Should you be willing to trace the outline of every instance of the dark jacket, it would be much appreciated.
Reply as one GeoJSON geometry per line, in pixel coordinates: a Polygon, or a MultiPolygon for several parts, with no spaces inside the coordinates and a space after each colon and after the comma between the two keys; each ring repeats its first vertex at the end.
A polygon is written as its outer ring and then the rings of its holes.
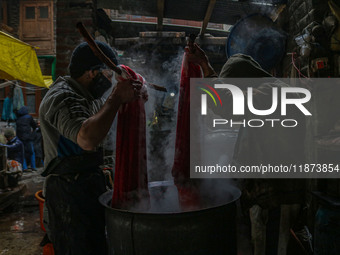
{"type": "Polygon", "coordinates": [[[16,128],[16,134],[19,139],[24,142],[27,141],[32,141],[33,139],[33,132],[36,128],[37,126],[32,116],[28,114],[28,109],[25,105],[19,109],[17,113],[16,128]]]}
{"type": "MultiPolygon", "coordinates": [[[[258,128],[245,127],[241,126],[238,136],[234,151],[233,160],[238,165],[258,165],[262,164],[283,165],[304,163],[305,116],[298,110],[291,109],[285,118],[290,119],[298,119],[299,125],[294,128],[285,128],[278,126],[274,128],[266,126],[258,128]]],[[[302,179],[246,179],[243,184],[243,201],[248,207],[257,204],[264,208],[269,208],[284,204],[302,203],[303,198],[305,181],[302,179]]],[[[250,57],[242,54],[238,54],[229,58],[225,65],[224,65],[220,74],[220,78],[261,78],[268,77],[264,81],[270,81],[264,83],[259,80],[253,80],[252,85],[254,92],[253,100],[255,109],[269,109],[272,103],[272,87],[287,87],[290,86],[278,80],[262,69],[261,66],[250,57]]],[[[218,112],[220,108],[216,107],[213,110],[220,115],[224,114],[225,119],[238,117],[226,111],[218,112]]],[[[232,104],[231,94],[226,92],[222,97],[223,104],[232,104]]],[[[254,116],[251,112],[247,112],[243,119],[261,119],[262,116],[254,116]]],[[[269,117],[273,119],[278,119],[282,118],[278,110],[269,117]]],[[[231,105],[222,109],[232,109],[231,105]]],[[[240,87],[243,90],[247,89],[240,87]]]]}
{"type": "Polygon", "coordinates": [[[7,143],[7,157],[8,159],[17,161],[22,164],[23,164],[24,160],[24,146],[22,142],[16,137],[15,136],[12,140],[7,143]]]}

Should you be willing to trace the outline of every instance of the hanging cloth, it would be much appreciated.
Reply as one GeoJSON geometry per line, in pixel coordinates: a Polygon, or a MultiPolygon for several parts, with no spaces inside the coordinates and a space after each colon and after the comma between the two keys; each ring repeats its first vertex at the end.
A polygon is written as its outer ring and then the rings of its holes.
{"type": "Polygon", "coordinates": [[[13,95],[13,111],[18,110],[24,106],[24,102],[22,90],[19,86],[15,86],[14,88],[13,95]]]}
{"type": "Polygon", "coordinates": [[[187,52],[185,52],[183,58],[181,70],[180,90],[178,108],[176,138],[174,162],[172,170],[172,174],[174,178],[174,182],[178,188],[179,200],[182,210],[189,210],[198,208],[200,206],[198,186],[196,186],[196,182],[190,179],[190,78],[202,78],[202,72],[200,66],[192,63],[189,63],[187,57],[187,52]]]}
{"type": "Polygon", "coordinates": [[[3,109],[1,119],[5,121],[16,120],[16,117],[13,111],[13,99],[9,97],[6,97],[3,104],[3,109]]]}
{"type": "MultiPolygon", "coordinates": [[[[148,210],[150,202],[148,188],[147,167],[146,144],[146,121],[144,103],[144,99],[139,99],[124,105],[120,108],[118,115],[116,147],[116,159],[114,183],[114,191],[112,201],[112,207],[116,208],[133,210],[132,209],[144,211],[148,210]]],[[[144,83],[144,78],[135,72],[127,66],[122,65],[118,66],[122,69],[123,75],[118,77],[117,80],[132,79],[144,83]]]]}

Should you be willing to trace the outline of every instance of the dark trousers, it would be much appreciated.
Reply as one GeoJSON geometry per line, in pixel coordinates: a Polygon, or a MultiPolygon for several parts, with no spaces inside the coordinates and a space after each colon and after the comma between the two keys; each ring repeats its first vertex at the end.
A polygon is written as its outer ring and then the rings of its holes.
{"type": "Polygon", "coordinates": [[[32,141],[26,140],[21,141],[23,142],[24,146],[24,155],[26,162],[27,168],[31,163],[31,159],[33,152],[33,150],[32,141]]]}
{"type": "Polygon", "coordinates": [[[340,254],[340,246],[339,242],[340,236],[340,209],[336,208],[328,207],[321,205],[316,214],[315,219],[314,247],[314,255],[331,255],[340,254]]]}
{"type": "Polygon", "coordinates": [[[46,185],[46,196],[45,201],[48,212],[48,227],[50,231],[49,236],[53,244],[56,255],[106,255],[105,224],[104,209],[98,201],[98,197],[106,191],[104,176],[100,169],[93,172],[88,173],[53,176],[48,177],[46,185]]]}

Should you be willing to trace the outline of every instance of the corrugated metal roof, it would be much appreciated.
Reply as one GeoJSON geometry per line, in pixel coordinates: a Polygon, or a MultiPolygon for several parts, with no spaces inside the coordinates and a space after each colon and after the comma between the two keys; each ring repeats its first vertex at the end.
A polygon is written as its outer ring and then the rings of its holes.
{"type": "MultiPolygon", "coordinates": [[[[275,6],[267,5],[263,5],[256,3],[242,2],[227,0],[217,0],[213,11],[210,20],[211,23],[233,24],[241,18],[253,13],[258,13],[267,14],[272,12],[275,6]]],[[[164,18],[182,19],[186,20],[203,21],[207,9],[209,4],[209,0],[191,1],[193,0],[165,0],[164,9],[164,18]]],[[[127,14],[158,17],[157,8],[157,0],[145,0],[141,1],[131,0],[97,0],[97,4],[98,8],[102,8],[119,10],[122,13],[127,14]]]]}

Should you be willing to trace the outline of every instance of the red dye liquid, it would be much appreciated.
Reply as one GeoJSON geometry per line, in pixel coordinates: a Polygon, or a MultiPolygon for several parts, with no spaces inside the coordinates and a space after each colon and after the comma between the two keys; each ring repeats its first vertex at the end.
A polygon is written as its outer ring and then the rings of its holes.
{"type": "Polygon", "coordinates": [[[198,78],[202,77],[202,74],[200,66],[192,63],[189,63],[187,59],[187,53],[184,53],[181,70],[180,91],[178,109],[178,114],[176,136],[174,163],[172,170],[172,174],[174,178],[174,182],[178,189],[180,206],[182,210],[190,210],[200,207],[200,202],[198,190],[192,180],[190,180],[190,78],[198,78]]]}
{"type": "MultiPolygon", "coordinates": [[[[117,131],[116,146],[116,159],[114,183],[114,189],[112,201],[112,208],[130,209],[134,207],[140,210],[147,210],[149,206],[149,197],[147,171],[146,144],[146,123],[144,103],[144,99],[140,99],[124,105],[123,105],[119,111],[118,116],[117,131]]],[[[143,78],[128,67],[122,65],[120,66],[128,72],[132,79],[143,82],[143,78]]]]}

